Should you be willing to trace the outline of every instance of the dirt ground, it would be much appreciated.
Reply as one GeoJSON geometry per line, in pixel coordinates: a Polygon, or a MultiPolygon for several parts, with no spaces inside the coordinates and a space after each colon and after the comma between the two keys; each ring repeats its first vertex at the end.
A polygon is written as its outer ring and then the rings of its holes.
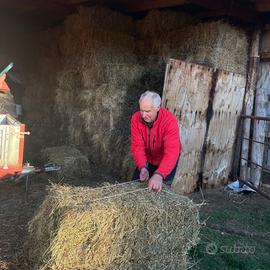
{"type": "Polygon", "coordinates": [[[17,254],[20,250],[23,244],[23,237],[27,231],[27,223],[33,216],[36,209],[42,202],[46,193],[46,185],[48,181],[42,178],[33,178],[32,176],[28,192],[26,192],[26,188],[25,181],[17,184],[11,183],[4,183],[0,184],[0,244],[0,269],[16,269],[16,265],[18,265],[17,254]]]}
{"type": "MultiPolygon", "coordinates": [[[[42,203],[46,194],[46,186],[49,184],[47,175],[40,175],[36,176],[32,176],[30,180],[30,184],[28,188],[28,192],[26,192],[26,188],[25,181],[17,184],[11,183],[1,183],[0,186],[0,269],[6,270],[15,269],[22,269],[21,263],[18,255],[23,247],[24,238],[27,233],[27,223],[30,221],[39,205],[42,203]]],[[[224,187],[217,189],[204,191],[204,204],[201,208],[201,219],[204,220],[208,218],[215,211],[220,208],[220,209],[229,204],[244,205],[248,208],[253,208],[254,210],[262,208],[269,208],[270,202],[264,198],[257,194],[248,195],[237,195],[224,191],[224,187]]],[[[241,233],[245,235],[252,233],[245,229],[247,228],[236,227],[231,224],[233,226],[223,226],[222,228],[225,232],[236,233],[234,234],[241,233]]],[[[196,203],[201,203],[203,198],[200,192],[189,195],[196,203]]],[[[93,186],[97,185],[94,182],[88,183],[84,181],[82,184],[87,184],[93,186]]],[[[215,230],[220,230],[219,225],[213,226],[215,230]]],[[[266,192],[270,193],[270,188],[266,192]]],[[[270,240],[270,235],[268,236],[270,240]]]]}

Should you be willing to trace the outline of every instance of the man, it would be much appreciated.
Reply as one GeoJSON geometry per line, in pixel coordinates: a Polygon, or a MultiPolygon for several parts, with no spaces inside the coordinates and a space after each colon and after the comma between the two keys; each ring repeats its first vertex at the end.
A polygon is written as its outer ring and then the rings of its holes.
{"type": "Polygon", "coordinates": [[[181,149],[181,144],[179,134],[178,122],[175,116],[170,112],[164,108],[161,108],[161,98],[156,92],[147,91],[141,95],[139,102],[140,111],[135,113],[132,117],[131,122],[131,150],[136,166],[133,176],[133,180],[139,179],[142,181],[148,181],[149,179],[148,186],[149,190],[159,192],[162,190],[163,182],[171,184],[175,174],[181,149]]]}

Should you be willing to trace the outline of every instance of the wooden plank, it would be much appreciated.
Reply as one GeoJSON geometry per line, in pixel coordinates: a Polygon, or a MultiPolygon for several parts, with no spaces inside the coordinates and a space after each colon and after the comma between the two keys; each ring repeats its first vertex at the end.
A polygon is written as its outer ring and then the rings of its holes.
{"type": "Polygon", "coordinates": [[[201,154],[205,136],[206,128],[206,115],[212,82],[213,69],[199,65],[187,63],[177,60],[170,60],[167,66],[163,92],[163,105],[175,114],[179,120],[180,134],[183,148],[175,178],[172,186],[177,192],[184,193],[188,193],[194,191],[197,185],[198,175],[200,171],[201,159],[201,154]]]}
{"type": "Polygon", "coordinates": [[[257,11],[262,12],[269,12],[270,10],[270,4],[269,0],[259,0],[261,1],[257,1],[255,5],[257,11]]]}
{"type": "Polygon", "coordinates": [[[259,18],[259,14],[255,10],[251,8],[246,5],[238,3],[234,1],[218,0],[219,1],[203,0],[190,0],[189,2],[208,9],[206,10],[208,11],[202,11],[199,15],[201,18],[223,16],[228,16],[233,18],[237,18],[243,21],[252,22],[258,22],[259,18]]]}
{"type": "MultiPolygon", "coordinates": [[[[253,113],[254,95],[256,87],[259,62],[259,51],[260,37],[261,33],[260,29],[255,29],[253,33],[251,47],[250,55],[249,70],[248,74],[243,107],[243,115],[252,115],[253,113]]],[[[245,159],[241,159],[241,169],[240,174],[244,179],[242,180],[247,180],[246,177],[248,173],[248,164],[247,160],[249,159],[249,154],[250,142],[247,140],[243,140],[242,145],[242,151],[241,156],[245,159]]],[[[245,119],[243,127],[243,137],[250,138],[250,132],[251,120],[249,119],[245,119]]]]}
{"type": "Polygon", "coordinates": [[[253,11],[245,9],[233,9],[229,11],[227,10],[229,9],[219,9],[215,10],[211,10],[203,11],[198,14],[198,17],[202,19],[204,18],[219,17],[224,17],[224,16],[228,17],[235,18],[244,22],[258,22],[259,18],[259,14],[253,11]]]}
{"type": "Polygon", "coordinates": [[[213,102],[213,115],[210,121],[206,142],[207,147],[205,156],[203,172],[203,183],[208,187],[216,187],[221,185],[227,183],[229,174],[231,170],[231,164],[233,153],[233,148],[236,137],[236,130],[237,120],[241,113],[245,89],[246,77],[242,75],[235,74],[221,70],[218,73],[213,102]]]}
{"type": "Polygon", "coordinates": [[[265,61],[268,60],[269,60],[270,54],[270,31],[269,26],[265,26],[264,29],[262,36],[260,47],[260,52],[261,60],[265,61]]]}
{"type": "Polygon", "coordinates": [[[263,52],[260,54],[260,58],[262,62],[270,62],[270,52],[263,52]]]}
{"type": "Polygon", "coordinates": [[[123,10],[127,12],[136,12],[149,10],[158,8],[162,8],[176,6],[182,5],[187,3],[187,0],[158,0],[138,1],[130,1],[122,0],[118,0],[116,1],[112,1],[117,5],[123,10]]]}
{"type": "MultiPolygon", "coordinates": [[[[260,67],[260,73],[258,83],[257,82],[255,109],[255,116],[267,116],[266,108],[265,104],[269,103],[268,102],[268,92],[270,88],[270,63],[263,63],[260,67]]],[[[266,128],[269,122],[263,121],[254,121],[253,139],[257,141],[265,142],[266,128]]],[[[264,153],[265,145],[254,142],[252,142],[252,146],[251,159],[252,162],[262,166],[263,162],[263,157],[264,153]]],[[[251,179],[250,179],[254,186],[259,187],[261,183],[261,178],[262,168],[255,165],[251,163],[251,179]]]]}

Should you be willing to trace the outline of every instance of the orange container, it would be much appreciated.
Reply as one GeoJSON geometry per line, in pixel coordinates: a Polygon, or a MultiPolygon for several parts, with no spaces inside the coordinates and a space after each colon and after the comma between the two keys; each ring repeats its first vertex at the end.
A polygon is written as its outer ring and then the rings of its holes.
{"type": "Polygon", "coordinates": [[[6,74],[5,74],[1,76],[0,77],[0,92],[6,92],[6,93],[10,92],[10,89],[5,81],[6,77],[6,74]]]}

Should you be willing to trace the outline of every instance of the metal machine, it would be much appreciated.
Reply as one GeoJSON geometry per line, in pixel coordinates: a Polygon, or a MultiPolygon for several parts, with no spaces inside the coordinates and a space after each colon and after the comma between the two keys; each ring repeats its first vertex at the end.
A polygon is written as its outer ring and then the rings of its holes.
{"type": "MultiPolygon", "coordinates": [[[[34,173],[41,172],[57,171],[62,168],[56,164],[46,164],[41,168],[37,168],[27,163],[23,165],[24,145],[24,141],[25,135],[29,135],[31,132],[25,132],[25,125],[20,122],[9,114],[0,114],[0,183],[4,180],[14,179],[17,180],[34,173]]],[[[3,94],[9,93],[10,90],[8,86],[5,81],[6,76],[6,72],[10,70],[13,66],[13,63],[10,63],[0,74],[0,92],[5,93],[3,94]]]]}
{"type": "Polygon", "coordinates": [[[0,179],[8,178],[14,176],[21,174],[23,170],[23,163],[24,141],[24,136],[31,133],[25,131],[25,125],[21,123],[9,115],[7,114],[0,114],[0,179]]]}

